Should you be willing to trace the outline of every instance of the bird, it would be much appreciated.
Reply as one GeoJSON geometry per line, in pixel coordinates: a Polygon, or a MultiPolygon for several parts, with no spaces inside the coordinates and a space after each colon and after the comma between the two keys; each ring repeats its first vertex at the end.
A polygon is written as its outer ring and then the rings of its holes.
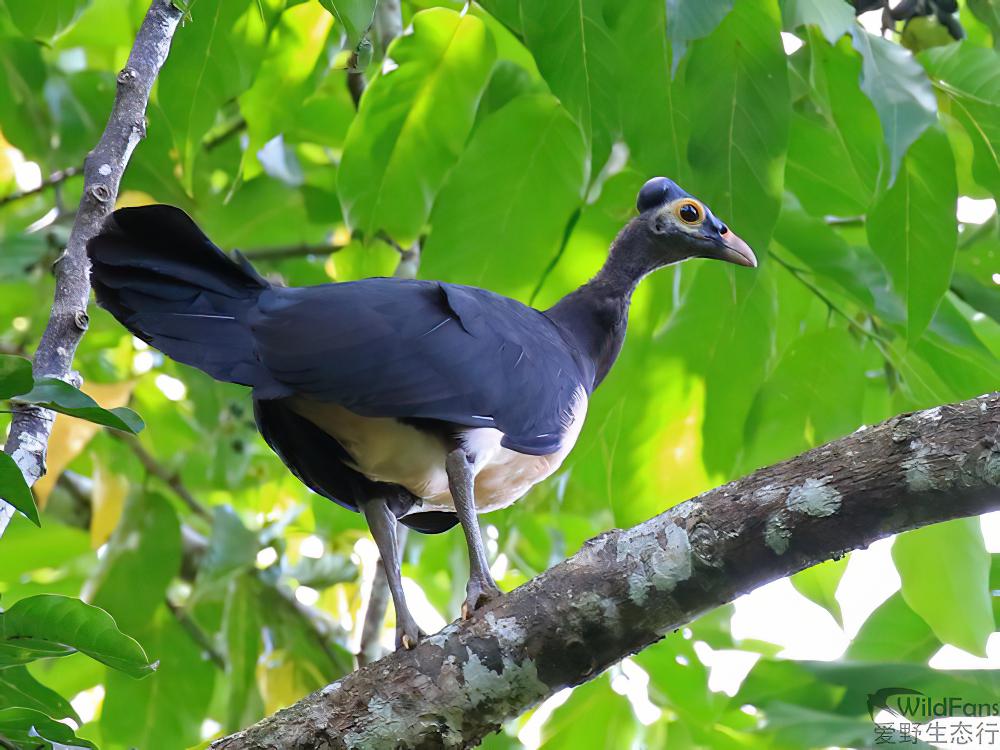
{"type": "Polygon", "coordinates": [[[396,615],[396,648],[412,648],[425,636],[408,608],[401,581],[396,522],[430,535],[460,525],[468,548],[469,576],[461,617],[465,619],[502,594],[491,574],[477,515],[509,506],[559,468],[579,437],[591,396],[613,366],[625,339],[630,300],[638,282],[654,270],[692,258],[716,259],[746,267],[758,266],[753,250],[703,203],[666,177],[655,177],[640,187],[634,214],[613,240],[606,261],[593,278],[544,311],[475,286],[417,279],[375,278],[305,287],[288,287],[270,283],[236,250],[231,256],[215,246],[182,209],[160,204],[121,208],[111,213],[87,246],[96,301],[134,335],[176,361],[196,367],[216,379],[250,387],[256,425],[267,444],[303,485],[343,507],[363,514],[383,560],[396,615]]]}

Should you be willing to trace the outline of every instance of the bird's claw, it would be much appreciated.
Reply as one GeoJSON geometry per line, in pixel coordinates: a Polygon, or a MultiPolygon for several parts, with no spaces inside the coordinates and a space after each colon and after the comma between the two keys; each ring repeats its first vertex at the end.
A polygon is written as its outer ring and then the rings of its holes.
{"type": "Polygon", "coordinates": [[[416,647],[419,643],[426,635],[412,619],[408,622],[403,624],[398,624],[396,630],[396,649],[411,650],[416,647]]]}
{"type": "Polygon", "coordinates": [[[503,593],[491,578],[475,578],[470,578],[467,588],[467,596],[461,610],[461,616],[464,621],[471,618],[473,612],[495,599],[500,597],[503,593]]]}

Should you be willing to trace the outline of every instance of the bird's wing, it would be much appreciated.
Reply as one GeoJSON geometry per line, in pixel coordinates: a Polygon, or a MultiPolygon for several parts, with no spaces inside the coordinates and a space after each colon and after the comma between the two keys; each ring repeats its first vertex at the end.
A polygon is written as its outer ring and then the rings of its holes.
{"type": "Polygon", "coordinates": [[[339,404],[363,416],[434,419],[475,427],[494,427],[504,433],[503,445],[524,453],[545,454],[557,451],[579,388],[586,388],[583,370],[553,322],[539,312],[520,303],[480,289],[434,282],[391,279],[369,279],[361,281],[304,288],[271,289],[263,294],[250,321],[260,359],[275,379],[305,396],[339,404]]]}

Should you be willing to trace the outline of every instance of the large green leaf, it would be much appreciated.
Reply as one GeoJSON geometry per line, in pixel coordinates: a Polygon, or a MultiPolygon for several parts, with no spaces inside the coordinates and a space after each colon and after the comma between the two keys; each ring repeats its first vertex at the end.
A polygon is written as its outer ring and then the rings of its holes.
{"type": "Polygon", "coordinates": [[[850,31],[855,22],[854,10],[848,2],[839,0],[782,0],[782,17],[785,28],[791,30],[803,25],[817,25],[829,44],[834,44],[842,36],[850,31]]]}
{"type": "Polygon", "coordinates": [[[191,19],[173,41],[171,52],[158,78],[158,101],[171,130],[183,172],[184,183],[190,193],[193,188],[194,163],[204,136],[211,128],[221,107],[248,88],[253,80],[264,53],[268,37],[284,3],[277,0],[200,0],[191,7],[191,19]]]}
{"type": "Polygon", "coordinates": [[[168,584],[179,571],[181,560],[180,528],[176,514],[168,501],[159,494],[138,492],[130,497],[118,525],[108,543],[107,548],[89,585],[90,601],[110,613],[124,632],[136,635],[146,626],[163,601],[168,584]]]}
{"type": "Polygon", "coordinates": [[[20,469],[12,457],[6,453],[0,450],[0,498],[13,506],[33,522],[36,526],[40,525],[37,507],[30,489],[26,482],[20,469]]]}
{"type": "Polygon", "coordinates": [[[835,595],[841,579],[846,569],[847,561],[846,556],[838,560],[829,560],[801,571],[790,578],[793,585],[798,592],[825,609],[837,620],[838,624],[843,625],[843,616],[840,604],[835,595]]]}
{"type": "Polygon", "coordinates": [[[582,200],[586,176],[586,150],[578,128],[557,100],[549,95],[530,95],[516,99],[483,121],[444,187],[431,215],[432,228],[424,248],[421,272],[432,278],[487,286],[502,293],[527,296],[562,242],[568,219],[582,200]],[[476,230],[488,226],[490,231],[476,230]]]}
{"type": "Polygon", "coordinates": [[[936,119],[937,107],[931,84],[922,68],[909,51],[900,45],[867,32],[859,24],[852,28],[854,46],[861,55],[863,61],[861,87],[873,103],[880,117],[885,141],[889,148],[891,160],[891,175],[894,180],[904,155],[909,148],[936,119]]]}
{"type": "Polygon", "coordinates": [[[844,328],[829,328],[820,332],[803,335],[791,345],[759,391],[747,420],[745,469],[750,470],[771,464],[851,432],[861,424],[864,393],[865,357],[856,339],[844,328]]]}
{"type": "Polygon", "coordinates": [[[686,51],[688,42],[710,35],[734,6],[734,0],[717,0],[713,2],[705,2],[701,0],[666,0],[667,30],[672,52],[671,72],[675,71],[680,60],[686,51]]]}
{"type": "Polygon", "coordinates": [[[881,128],[875,108],[857,85],[862,63],[845,38],[831,47],[816,30],[809,30],[810,67],[809,71],[810,101],[792,116],[786,183],[810,213],[821,216],[836,215],[850,216],[867,212],[879,186],[882,159],[881,128]]]}
{"type": "Polygon", "coordinates": [[[16,26],[28,38],[49,41],[69,29],[89,4],[91,0],[47,0],[40,2],[33,0],[0,0],[0,8],[5,9],[16,26]]]}
{"type": "Polygon", "coordinates": [[[686,178],[686,146],[689,121],[678,101],[681,82],[672,80],[670,75],[671,49],[665,29],[664,2],[639,2],[635,3],[621,3],[612,29],[619,49],[628,51],[630,65],[615,67],[617,87],[622,104],[621,119],[623,137],[630,150],[630,161],[647,176],[667,175],[680,182],[686,178]],[[642,101],[642,106],[630,106],[629,103],[642,101]]]}
{"type": "Polygon", "coordinates": [[[108,744],[152,750],[168,750],[195,745],[201,741],[201,727],[210,710],[216,671],[198,646],[165,608],[161,607],[153,622],[141,635],[151,655],[158,659],[159,667],[155,675],[139,683],[129,680],[116,672],[109,672],[105,680],[106,692],[100,719],[100,725],[104,741],[108,744]]]}
{"type": "MultiPolygon", "coordinates": [[[[316,91],[318,80],[327,67],[324,56],[333,20],[316,4],[308,3],[292,7],[282,14],[280,22],[269,40],[267,54],[251,87],[239,97],[240,110],[247,123],[248,138],[244,153],[243,178],[249,179],[257,175],[260,169],[256,161],[258,151],[268,141],[281,133],[288,142],[289,132],[302,125],[304,120],[303,101],[316,91]]],[[[344,96],[343,107],[353,108],[349,98],[344,96]]],[[[346,89],[342,80],[336,80],[346,89]]]]}
{"type": "Polygon", "coordinates": [[[0,710],[17,707],[31,709],[42,712],[48,716],[57,719],[70,718],[78,724],[82,723],[69,701],[40,682],[24,666],[11,666],[0,670],[0,710]]]}
{"type": "Polygon", "coordinates": [[[349,46],[354,49],[366,34],[374,19],[377,0],[320,0],[322,6],[334,15],[347,36],[349,46]]]}
{"type": "Polygon", "coordinates": [[[263,708],[256,682],[257,663],[263,647],[262,626],[256,593],[252,580],[245,576],[233,578],[228,587],[223,618],[222,631],[225,640],[227,701],[225,728],[229,731],[236,731],[259,719],[263,708]]]}
{"type": "Polygon", "coordinates": [[[949,112],[962,123],[975,149],[972,170],[976,181],[995,195],[1000,197],[1000,52],[974,47],[969,42],[926,51],[920,58],[948,103],[949,112]]]}
{"type": "Polygon", "coordinates": [[[108,427],[136,434],[144,428],[144,421],[133,411],[125,407],[104,409],[85,393],[63,381],[53,378],[42,378],[36,381],[32,390],[17,397],[18,401],[32,404],[108,427]]]}
{"type": "Polygon", "coordinates": [[[42,594],[20,600],[0,615],[0,667],[23,663],[46,656],[64,655],[79,651],[131,677],[143,677],[154,671],[155,665],[150,664],[141,646],[119,630],[113,618],[105,611],[76,599],[57,595],[42,594]]]}
{"type": "Polygon", "coordinates": [[[347,136],[337,184],[347,223],[370,237],[383,229],[401,244],[411,244],[423,230],[438,190],[460,154],[472,126],[478,101],[487,83],[496,53],[492,38],[481,19],[438,7],[415,15],[412,33],[396,40],[387,52],[399,67],[380,74],[369,84],[347,136]]]}
{"type": "Polygon", "coordinates": [[[221,579],[244,573],[253,566],[260,544],[257,535],[247,528],[233,509],[226,505],[219,505],[214,508],[214,517],[211,541],[206,557],[199,573],[199,584],[210,584],[221,579]]]}
{"type": "Polygon", "coordinates": [[[941,641],[955,645],[974,654],[984,655],[987,638],[995,630],[989,582],[991,559],[985,548],[978,518],[949,521],[906,533],[895,540],[892,555],[902,581],[902,595],[907,604],[924,619],[941,641]]]}
{"type": "Polygon", "coordinates": [[[685,187],[710,205],[713,211],[762,255],[779,211],[788,131],[789,96],[786,58],[780,42],[780,21],[776,4],[768,2],[762,6],[749,0],[741,0],[711,36],[694,43],[686,71],[686,112],[697,127],[692,128],[688,151],[693,184],[685,187]]]}
{"type": "Polygon", "coordinates": [[[901,593],[897,592],[876,609],[868,618],[852,641],[845,655],[848,660],[867,661],[892,660],[924,663],[940,649],[941,642],[924,620],[908,606],[901,593]]]}
{"type": "Polygon", "coordinates": [[[25,358],[13,355],[0,354],[0,399],[7,399],[30,391],[33,385],[31,361],[25,358]]]}
{"type": "Polygon", "coordinates": [[[621,58],[615,39],[605,21],[604,0],[549,0],[543,2],[521,1],[521,13],[524,38],[550,88],[580,125],[591,148],[593,171],[597,171],[605,162],[612,142],[620,131],[620,103],[615,77],[621,58]]]}
{"type": "Polygon", "coordinates": [[[955,213],[957,190],[953,157],[946,136],[938,129],[927,130],[910,149],[894,184],[874,206],[867,223],[868,236],[872,247],[887,268],[895,290],[906,302],[906,336],[911,343],[919,339],[931,320],[949,286],[955,259],[957,232],[955,213]]]}
{"type": "MultiPolygon", "coordinates": [[[[47,75],[45,65],[38,45],[24,39],[0,36],[0,120],[5,138],[31,158],[40,158],[48,153],[50,146],[48,139],[50,129],[48,117],[40,94],[47,75]]],[[[26,4],[37,5],[31,0],[25,0],[26,4]]]]}
{"type": "Polygon", "coordinates": [[[86,740],[77,737],[70,727],[53,719],[42,712],[29,708],[16,707],[0,709],[0,736],[10,742],[19,743],[14,747],[29,748],[33,750],[81,750],[88,748],[96,750],[96,746],[86,740]]]}

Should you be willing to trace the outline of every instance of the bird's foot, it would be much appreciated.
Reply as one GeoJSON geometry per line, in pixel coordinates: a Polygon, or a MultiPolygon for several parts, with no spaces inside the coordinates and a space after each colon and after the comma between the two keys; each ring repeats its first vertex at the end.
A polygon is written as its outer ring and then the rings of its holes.
{"type": "Polygon", "coordinates": [[[397,622],[395,634],[395,638],[396,650],[410,650],[416,647],[421,640],[426,637],[426,633],[421,629],[411,617],[407,617],[402,620],[397,622]]]}
{"type": "Polygon", "coordinates": [[[467,596],[461,611],[462,619],[467,620],[471,617],[473,612],[493,600],[504,594],[490,576],[486,575],[482,577],[470,577],[467,587],[467,596]]]}

